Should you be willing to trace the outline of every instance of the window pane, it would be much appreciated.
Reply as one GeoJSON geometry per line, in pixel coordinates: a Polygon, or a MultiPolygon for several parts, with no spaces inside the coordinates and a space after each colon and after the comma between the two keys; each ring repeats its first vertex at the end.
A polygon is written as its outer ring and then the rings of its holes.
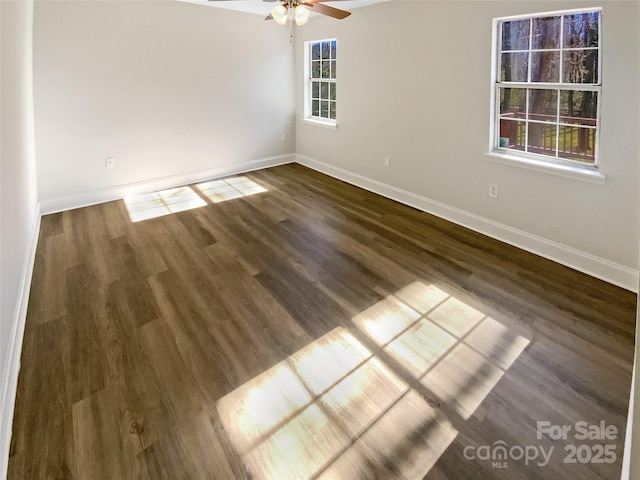
{"type": "Polygon", "coordinates": [[[335,84],[337,61],[336,62],[337,48],[337,40],[327,40],[315,42],[310,44],[310,58],[309,68],[310,82],[309,89],[305,91],[305,97],[307,115],[319,119],[323,119],[327,120],[336,118],[336,84],[335,84]]]}
{"type": "Polygon", "coordinates": [[[563,41],[564,47],[572,48],[591,47],[598,47],[598,35],[599,11],[579,14],[567,15],[564,16],[564,30],[563,41]]]}
{"type": "Polygon", "coordinates": [[[551,82],[555,83],[559,82],[559,69],[560,51],[545,51],[541,52],[532,52],[531,82],[551,82]]]}
{"type": "Polygon", "coordinates": [[[330,62],[328,61],[322,61],[321,68],[321,78],[330,78],[330,62]]]}
{"type": "Polygon", "coordinates": [[[499,146],[505,148],[517,150],[524,150],[525,134],[525,122],[506,119],[500,119],[500,127],[499,146]]]}
{"type": "Polygon", "coordinates": [[[324,118],[328,118],[328,106],[329,102],[327,101],[321,101],[320,104],[320,117],[324,118]]]}
{"type": "Polygon", "coordinates": [[[502,51],[513,50],[525,50],[529,48],[530,19],[526,19],[524,20],[502,22],[502,51]]]}
{"type": "Polygon", "coordinates": [[[595,137],[596,130],[591,128],[579,127],[574,127],[560,126],[558,142],[559,148],[558,156],[561,158],[575,160],[591,164],[595,163],[595,137]]]}
{"type": "Polygon", "coordinates": [[[528,63],[529,53],[503,53],[501,57],[501,64],[500,81],[505,82],[513,81],[514,82],[526,82],[528,74],[528,63]]]}
{"type": "Polygon", "coordinates": [[[558,90],[531,89],[529,93],[529,119],[548,122],[556,122],[557,118],[558,98],[558,90]]]}
{"type": "Polygon", "coordinates": [[[597,92],[577,91],[560,91],[560,122],[592,126],[596,126],[597,106],[597,92]]]}
{"type": "Polygon", "coordinates": [[[528,123],[527,151],[533,153],[554,156],[556,155],[556,144],[557,124],[550,124],[528,123]]]}
{"type": "Polygon", "coordinates": [[[322,42],[322,57],[323,61],[325,58],[326,60],[330,59],[330,43],[332,42],[322,42]]]}
{"type": "Polygon", "coordinates": [[[517,88],[500,88],[500,118],[525,118],[526,108],[526,89],[517,88]]]}
{"type": "Polygon", "coordinates": [[[328,99],[329,97],[329,86],[327,82],[322,82],[321,85],[321,94],[320,98],[323,99],[328,99]]]}
{"type": "Polygon", "coordinates": [[[572,51],[564,52],[563,71],[563,82],[568,83],[598,83],[598,50],[578,50],[572,51]]]}
{"type": "Polygon", "coordinates": [[[496,98],[498,113],[498,119],[496,140],[497,148],[528,152],[558,159],[569,159],[595,165],[595,160],[599,91],[585,91],[586,85],[600,85],[599,70],[599,32],[600,12],[551,15],[518,20],[504,20],[499,25],[500,44],[496,98]],[[528,84],[525,88],[509,88],[509,82],[520,82],[528,84]]]}
{"type": "Polygon", "coordinates": [[[533,19],[532,46],[533,49],[556,49],[560,47],[560,16],[553,17],[535,18],[533,19]]]}
{"type": "Polygon", "coordinates": [[[312,60],[319,60],[320,58],[320,43],[313,43],[311,47],[311,51],[312,55],[311,56],[312,60]]]}

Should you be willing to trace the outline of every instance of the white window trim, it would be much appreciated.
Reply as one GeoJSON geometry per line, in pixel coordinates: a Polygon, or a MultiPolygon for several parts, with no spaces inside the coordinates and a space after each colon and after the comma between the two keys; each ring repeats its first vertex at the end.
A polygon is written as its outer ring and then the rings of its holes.
{"type": "MultiPolygon", "coordinates": [[[[515,151],[497,146],[499,134],[497,124],[499,105],[496,100],[497,91],[499,87],[497,81],[501,36],[498,31],[500,22],[539,17],[575,14],[573,13],[600,12],[600,33],[602,29],[602,7],[593,7],[546,12],[494,18],[492,24],[492,36],[490,110],[489,149],[485,156],[490,161],[586,181],[603,185],[606,183],[606,177],[600,170],[600,138],[601,126],[600,117],[602,93],[601,85],[585,84],[542,83],[514,82],[508,83],[515,88],[551,87],[558,90],[567,89],[575,89],[579,84],[580,90],[592,90],[598,92],[598,100],[596,118],[596,136],[595,165],[582,164],[576,161],[558,159],[532,153],[515,151]]],[[[598,47],[599,52],[598,81],[602,80],[602,49],[599,37],[598,47]]]]}
{"type": "Polygon", "coordinates": [[[484,154],[486,159],[493,162],[540,172],[602,185],[606,185],[606,176],[595,169],[569,165],[542,160],[512,155],[494,151],[484,154]]]}
{"type": "Polygon", "coordinates": [[[302,121],[307,124],[328,129],[337,130],[338,127],[336,121],[331,119],[325,120],[314,117],[309,117],[307,118],[303,118],[302,121]]]}
{"type": "MultiPolygon", "coordinates": [[[[310,68],[310,45],[315,43],[335,41],[337,42],[337,38],[329,38],[320,40],[306,41],[304,44],[304,103],[303,122],[307,124],[332,129],[337,129],[337,123],[338,113],[336,108],[336,119],[329,119],[311,116],[311,91],[310,68]]],[[[338,93],[336,89],[336,107],[338,104],[338,93]]],[[[337,84],[338,76],[336,73],[335,83],[337,84]]]]}

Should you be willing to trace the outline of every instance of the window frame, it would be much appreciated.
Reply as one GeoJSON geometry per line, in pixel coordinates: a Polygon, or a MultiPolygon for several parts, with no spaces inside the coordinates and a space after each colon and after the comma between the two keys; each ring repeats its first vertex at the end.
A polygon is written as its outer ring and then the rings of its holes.
{"type": "MultiPolygon", "coordinates": [[[[337,108],[338,104],[337,81],[338,76],[336,67],[336,75],[332,78],[312,77],[312,49],[314,45],[329,42],[336,42],[335,58],[330,58],[329,61],[335,61],[337,66],[338,58],[337,60],[338,42],[337,38],[328,38],[326,39],[314,40],[304,42],[304,107],[303,120],[311,124],[334,129],[337,128],[337,121],[338,115],[337,108]],[[335,103],[335,119],[319,116],[312,115],[312,83],[320,81],[335,85],[335,100],[332,101],[335,103]]],[[[327,111],[330,112],[330,104],[327,111]]]]}
{"type": "MultiPolygon", "coordinates": [[[[600,176],[600,148],[602,89],[602,7],[591,7],[494,18],[492,26],[491,101],[489,157],[505,163],[512,161],[528,164],[523,166],[532,167],[537,170],[549,167],[552,172],[567,171],[590,176],[596,175],[600,176]],[[594,155],[594,163],[562,158],[558,156],[559,152],[559,134],[556,130],[556,156],[526,151],[522,151],[500,146],[500,88],[517,88],[524,89],[526,96],[526,116],[522,124],[543,123],[530,120],[528,108],[529,92],[533,90],[572,91],[592,91],[597,93],[594,133],[595,138],[594,155]],[[506,22],[540,18],[598,12],[598,47],[580,48],[563,46],[564,25],[561,20],[558,50],[535,49],[530,43],[527,49],[516,49],[508,51],[514,53],[528,53],[528,66],[527,81],[500,81],[500,75],[502,56],[502,24],[506,22]],[[598,58],[597,83],[566,83],[562,81],[562,51],[587,50],[597,50],[598,58]],[[558,82],[531,82],[533,53],[539,51],[560,51],[560,58],[558,74],[558,82]]],[[[546,123],[546,125],[554,125],[559,128],[570,123],[561,121],[559,98],[555,123],[546,123]]],[[[526,136],[524,144],[527,149],[528,140],[526,136]]]]}

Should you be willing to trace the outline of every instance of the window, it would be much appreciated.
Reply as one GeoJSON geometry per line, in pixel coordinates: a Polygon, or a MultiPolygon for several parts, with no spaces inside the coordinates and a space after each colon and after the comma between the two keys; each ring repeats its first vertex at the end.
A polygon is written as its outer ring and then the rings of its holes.
{"type": "Polygon", "coordinates": [[[305,75],[307,79],[305,89],[305,118],[335,125],[336,121],[336,63],[337,43],[336,39],[306,42],[305,75]]]}
{"type": "Polygon", "coordinates": [[[600,9],[579,10],[522,17],[503,18],[495,20],[496,68],[494,72],[494,101],[492,143],[492,152],[595,170],[598,164],[599,111],[601,92],[601,60],[600,9]]]}

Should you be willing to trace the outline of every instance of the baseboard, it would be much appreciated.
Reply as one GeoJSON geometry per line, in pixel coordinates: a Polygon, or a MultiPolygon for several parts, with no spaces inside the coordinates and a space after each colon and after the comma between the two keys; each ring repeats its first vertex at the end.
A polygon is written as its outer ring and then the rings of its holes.
{"type": "Polygon", "coordinates": [[[277,156],[230,165],[225,165],[203,170],[195,171],[107,188],[85,192],[47,200],[41,201],[41,210],[43,215],[74,209],[106,202],[122,199],[128,194],[135,193],[143,193],[177,187],[220,177],[242,173],[294,162],[295,154],[277,156]]]}
{"type": "Polygon", "coordinates": [[[576,249],[491,220],[428,198],[366,177],[297,153],[296,162],[300,164],[378,194],[426,212],[543,257],[634,292],[638,292],[639,271],[576,249]]]}
{"type": "Polygon", "coordinates": [[[18,295],[18,301],[12,321],[7,356],[3,364],[0,379],[2,384],[0,404],[0,479],[6,479],[12,430],[13,417],[21,354],[31,283],[40,228],[41,215],[39,206],[37,206],[30,236],[28,255],[23,266],[22,275],[18,295]]]}

